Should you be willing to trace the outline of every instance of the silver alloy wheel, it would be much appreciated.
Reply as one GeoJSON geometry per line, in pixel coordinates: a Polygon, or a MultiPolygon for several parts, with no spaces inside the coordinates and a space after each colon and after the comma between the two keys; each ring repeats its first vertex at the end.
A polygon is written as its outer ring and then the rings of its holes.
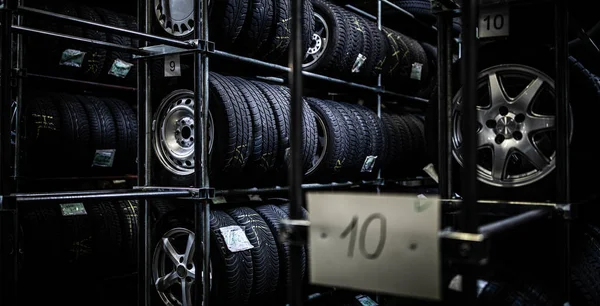
{"type": "MultiPolygon", "coordinates": [[[[479,181],[497,187],[519,187],[529,185],[545,177],[555,169],[555,143],[552,136],[555,132],[554,99],[554,81],[544,73],[531,67],[520,65],[499,65],[487,69],[481,72],[478,79],[477,131],[478,165],[477,173],[479,181]]],[[[460,165],[463,166],[462,145],[462,89],[453,99],[454,108],[452,116],[453,131],[452,136],[453,155],[460,165]]],[[[572,123],[572,113],[570,113],[570,122],[572,123]]],[[[572,124],[570,130],[572,135],[572,124]]]]}
{"type": "Polygon", "coordinates": [[[329,27],[326,22],[324,18],[318,13],[314,13],[315,21],[315,33],[313,33],[310,46],[305,56],[303,67],[306,68],[313,66],[323,55],[327,48],[330,37],[330,32],[329,27]]]}
{"type": "MultiPolygon", "coordinates": [[[[156,113],[155,124],[153,128],[153,144],[158,159],[165,168],[173,174],[185,176],[194,173],[194,137],[195,129],[193,92],[185,90],[179,90],[171,93],[163,100],[156,113]]],[[[212,151],[214,132],[214,126],[211,113],[209,111],[208,130],[209,155],[212,151]]]]}
{"type": "MultiPolygon", "coordinates": [[[[166,306],[193,306],[193,295],[202,290],[198,289],[193,290],[193,285],[196,284],[196,268],[193,261],[195,246],[195,236],[193,232],[185,228],[173,228],[165,233],[157,244],[154,251],[152,265],[152,271],[153,281],[158,294],[161,299],[166,306]]],[[[210,285],[212,288],[212,272],[208,272],[210,273],[210,285]]],[[[200,280],[202,281],[204,272],[203,270],[200,275],[200,280]]],[[[212,270],[212,264],[209,268],[212,270]]]]}
{"type": "Polygon", "coordinates": [[[190,0],[154,0],[154,8],[157,20],[163,29],[170,34],[177,37],[188,35],[190,33],[194,31],[194,1],[190,0]]]}
{"type": "Polygon", "coordinates": [[[324,122],[321,117],[315,114],[315,118],[317,123],[318,139],[318,144],[316,153],[313,157],[311,166],[305,175],[310,175],[314,173],[314,172],[319,166],[322,163],[327,152],[328,142],[328,138],[327,133],[326,126],[324,122]]]}

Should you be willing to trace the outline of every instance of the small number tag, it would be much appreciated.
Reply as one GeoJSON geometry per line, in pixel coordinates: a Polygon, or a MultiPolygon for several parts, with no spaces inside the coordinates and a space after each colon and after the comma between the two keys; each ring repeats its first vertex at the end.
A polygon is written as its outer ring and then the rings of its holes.
{"type": "Polygon", "coordinates": [[[84,203],[69,203],[65,204],[60,204],[62,216],[66,216],[87,215],[87,213],[83,204],[84,203]]]}
{"type": "Polygon", "coordinates": [[[249,241],[243,229],[239,226],[230,226],[226,227],[220,228],[219,229],[222,235],[228,248],[231,252],[238,252],[248,250],[253,248],[252,244],[249,241]]]}
{"type": "Polygon", "coordinates": [[[165,77],[176,77],[181,76],[181,74],[180,55],[176,54],[172,55],[165,56],[164,65],[164,71],[165,77]]]}
{"type": "Polygon", "coordinates": [[[501,7],[489,8],[481,10],[478,30],[479,38],[483,38],[500,37],[509,36],[509,9],[506,5],[501,7]]]}
{"type": "Polygon", "coordinates": [[[416,80],[420,81],[422,77],[422,69],[423,65],[424,64],[415,62],[415,63],[412,64],[412,66],[410,78],[416,80]]]}
{"type": "Polygon", "coordinates": [[[130,71],[133,64],[131,63],[126,62],[119,59],[116,59],[113,63],[110,70],[109,70],[108,74],[111,75],[115,76],[119,78],[125,78],[128,74],[130,71]]]}
{"type": "Polygon", "coordinates": [[[92,165],[92,167],[112,167],[113,165],[116,150],[114,149],[107,149],[105,150],[96,150],[96,151],[92,165]]]}
{"type": "Polygon", "coordinates": [[[441,300],[441,277],[439,234],[440,204],[437,198],[426,199],[415,196],[386,196],[366,194],[322,192],[307,193],[307,201],[311,225],[309,231],[310,280],[313,284],[379,292],[388,294],[435,300],[441,300]]]}
{"type": "Polygon", "coordinates": [[[59,65],[81,68],[86,52],[84,52],[77,50],[71,49],[67,49],[62,53],[59,65]]]}
{"type": "Polygon", "coordinates": [[[365,160],[362,167],[361,172],[367,172],[369,173],[373,171],[374,166],[377,159],[377,156],[367,156],[365,159],[365,160]]]}

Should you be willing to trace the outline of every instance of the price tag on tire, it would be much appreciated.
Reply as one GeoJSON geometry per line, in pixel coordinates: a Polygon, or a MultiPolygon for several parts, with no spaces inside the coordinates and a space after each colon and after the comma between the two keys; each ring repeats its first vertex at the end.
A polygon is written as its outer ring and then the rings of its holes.
{"type": "Polygon", "coordinates": [[[171,55],[165,56],[164,63],[164,73],[165,77],[176,77],[181,76],[180,54],[173,54],[175,55],[171,55]]]}
{"type": "Polygon", "coordinates": [[[307,203],[310,214],[309,251],[310,280],[313,284],[362,290],[433,300],[441,300],[441,280],[439,239],[440,201],[435,197],[425,198],[415,196],[357,194],[353,193],[329,193],[316,192],[307,194],[307,203]]]}
{"type": "Polygon", "coordinates": [[[505,6],[500,6],[502,7],[485,8],[480,11],[478,32],[480,38],[504,37],[509,36],[510,25],[509,14],[509,7],[505,6]]]}

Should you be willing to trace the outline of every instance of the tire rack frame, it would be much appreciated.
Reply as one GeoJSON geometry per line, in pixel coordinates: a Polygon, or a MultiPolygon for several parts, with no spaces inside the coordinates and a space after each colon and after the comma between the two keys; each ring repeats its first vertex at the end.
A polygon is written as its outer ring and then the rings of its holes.
{"type": "Polygon", "coordinates": [[[452,103],[452,51],[455,43],[452,37],[452,18],[460,15],[462,19],[462,56],[461,60],[462,80],[466,109],[464,116],[467,133],[464,139],[465,160],[464,171],[464,186],[457,227],[459,231],[442,233],[442,245],[447,253],[447,259],[464,265],[462,281],[462,297],[467,305],[475,305],[477,297],[476,271],[487,251],[485,245],[494,234],[537,220],[542,217],[555,216],[559,221],[556,231],[559,243],[556,251],[559,255],[560,261],[557,265],[556,281],[560,283],[557,287],[561,302],[570,302],[570,251],[571,223],[581,203],[572,203],[570,193],[570,164],[568,101],[568,81],[569,77],[568,60],[568,13],[566,0],[510,0],[462,0],[462,7],[452,0],[431,0],[433,9],[437,16],[438,42],[438,81],[440,85],[438,89],[439,104],[438,122],[440,198],[444,204],[455,203],[452,182],[451,125],[450,118],[452,103]],[[555,65],[557,142],[556,150],[557,192],[556,203],[534,203],[479,200],[477,195],[476,152],[477,140],[475,132],[476,116],[476,84],[479,71],[477,67],[478,53],[477,27],[480,7],[497,4],[508,5],[515,3],[532,5],[545,2],[553,3],[555,8],[554,37],[555,65]],[[536,210],[508,218],[486,226],[479,227],[478,215],[486,206],[495,204],[512,205],[537,208],[536,210]]]}
{"type": "MultiPolygon", "coordinates": [[[[0,304],[5,305],[18,305],[19,263],[19,221],[19,206],[41,201],[51,202],[98,199],[140,199],[138,221],[140,229],[138,237],[138,306],[150,305],[151,290],[149,249],[150,245],[149,210],[148,198],[177,198],[195,201],[195,235],[200,238],[200,243],[196,243],[196,254],[204,254],[195,259],[196,266],[203,266],[205,271],[209,269],[209,252],[203,253],[203,245],[210,247],[209,225],[211,200],[215,195],[244,194],[258,194],[290,190],[296,200],[292,200],[292,216],[298,217],[302,190],[332,188],[346,188],[354,186],[381,186],[386,182],[379,177],[377,181],[322,184],[302,184],[302,176],[296,165],[292,171],[294,179],[289,187],[257,188],[216,191],[209,187],[207,167],[206,110],[208,106],[208,95],[209,55],[265,67],[277,71],[291,73],[290,82],[293,86],[292,137],[296,136],[291,149],[292,157],[300,154],[298,143],[300,132],[302,103],[297,103],[302,97],[301,77],[307,77],[372,93],[377,96],[377,114],[381,114],[382,95],[397,98],[410,107],[424,108],[428,100],[388,91],[381,86],[381,75],[376,86],[369,86],[294,69],[301,66],[303,55],[295,51],[294,58],[295,65],[291,68],[264,62],[214,49],[214,45],[208,38],[207,0],[195,0],[195,40],[184,42],[151,34],[151,24],[152,16],[150,0],[137,0],[138,31],[123,29],[82,19],[41,10],[25,6],[25,0],[0,0],[1,34],[2,43],[0,68],[3,73],[0,82],[0,114],[8,114],[14,97],[18,100],[17,113],[22,113],[22,82],[27,73],[23,66],[23,35],[41,35],[140,55],[136,88],[126,87],[34,74],[29,76],[128,91],[137,91],[138,119],[138,188],[122,190],[103,190],[39,193],[18,193],[19,164],[17,156],[20,151],[18,136],[14,148],[10,139],[11,124],[9,116],[0,116],[0,236],[7,230],[9,239],[0,241],[0,276],[3,284],[0,288],[0,304]],[[195,101],[205,101],[194,105],[202,129],[196,129],[196,150],[203,153],[197,155],[195,184],[196,188],[155,187],[150,184],[152,155],[150,129],[152,109],[149,97],[151,86],[147,59],[167,54],[155,54],[147,50],[150,42],[177,48],[171,54],[194,54],[194,83],[195,101]],[[38,15],[53,18],[58,22],[77,25],[139,39],[142,43],[141,49],[22,26],[23,15],[38,15]],[[11,49],[15,36],[17,49],[11,49]],[[5,260],[4,256],[8,251],[9,259],[5,260]]],[[[195,305],[208,305],[209,285],[202,285],[202,295],[196,295],[195,305]]],[[[385,3],[414,19],[410,14],[385,0],[378,0],[377,28],[381,29],[381,4],[385,3]]],[[[292,0],[294,20],[301,21],[303,0],[292,0]]],[[[299,45],[301,41],[301,22],[294,22],[292,44],[299,45]]],[[[295,248],[293,279],[300,281],[298,248],[295,248]]],[[[291,290],[291,305],[302,305],[301,291],[291,290]]],[[[17,137],[20,133],[20,116],[17,114],[17,137]]],[[[209,284],[209,274],[205,272],[203,284],[209,284]]]]}

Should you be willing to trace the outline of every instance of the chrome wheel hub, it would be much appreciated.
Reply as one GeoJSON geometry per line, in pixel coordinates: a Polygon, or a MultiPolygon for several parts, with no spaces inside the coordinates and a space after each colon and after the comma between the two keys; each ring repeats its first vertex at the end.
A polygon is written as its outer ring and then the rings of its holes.
{"type": "Polygon", "coordinates": [[[327,48],[330,35],[330,31],[329,27],[322,16],[318,13],[314,13],[315,21],[315,32],[312,36],[311,46],[305,56],[303,67],[305,68],[313,66],[323,55],[327,48]]]}
{"type": "Polygon", "coordinates": [[[317,123],[318,139],[318,144],[316,153],[313,157],[311,166],[306,173],[306,175],[312,175],[315,171],[323,161],[327,152],[328,143],[328,139],[326,127],[325,123],[319,115],[315,114],[315,118],[317,123]]]}
{"type": "MultiPolygon", "coordinates": [[[[164,167],[172,173],[176,175],[188,175],[194,173],[194,154],[195,132],[194,107],[193,92],[185,90],[180,90],[172,93],[165,97],[157,110],[153,130],[153,144],[157,158],[164,167]]],[[[212,150],[214,132],[212,116],[209,111],[208,130],[208,134],[209,154],[212,150]]]]}
{"type": "MultiPolygon", "coordinates": [[[[165,233],[156,246],[153,254],[152,271],[154,284],[158,294],[166,306],[192,306],[193,296],[197,292],[201,292],[201,290],[194,290],[193,286],[196,282],[196,270],[193,261],[195,245],[194,233],[187,229],[183,228],[174,228],[165,233]]],[[[201,282],[204,271],[199,276],[201,282]]],[[[210,274],[211,286],[212,284],[212,274],[210,274]]]]}
{"type": "MultiPolygon", "coordinates": [[[[478,81],[477,129],[478,153],[478,179],[487,184],[499,187],[516,187],[523,186],[536,182],[551,173],[555,167],[555,149],[554,81],[542,72],[530,67],[518,65],[500,65],[481,71],[478,81]]],[[[453,154],[459,164],[463,165],[462,146],[462,90],[454,97],[453,126],[453,154]]]]}

